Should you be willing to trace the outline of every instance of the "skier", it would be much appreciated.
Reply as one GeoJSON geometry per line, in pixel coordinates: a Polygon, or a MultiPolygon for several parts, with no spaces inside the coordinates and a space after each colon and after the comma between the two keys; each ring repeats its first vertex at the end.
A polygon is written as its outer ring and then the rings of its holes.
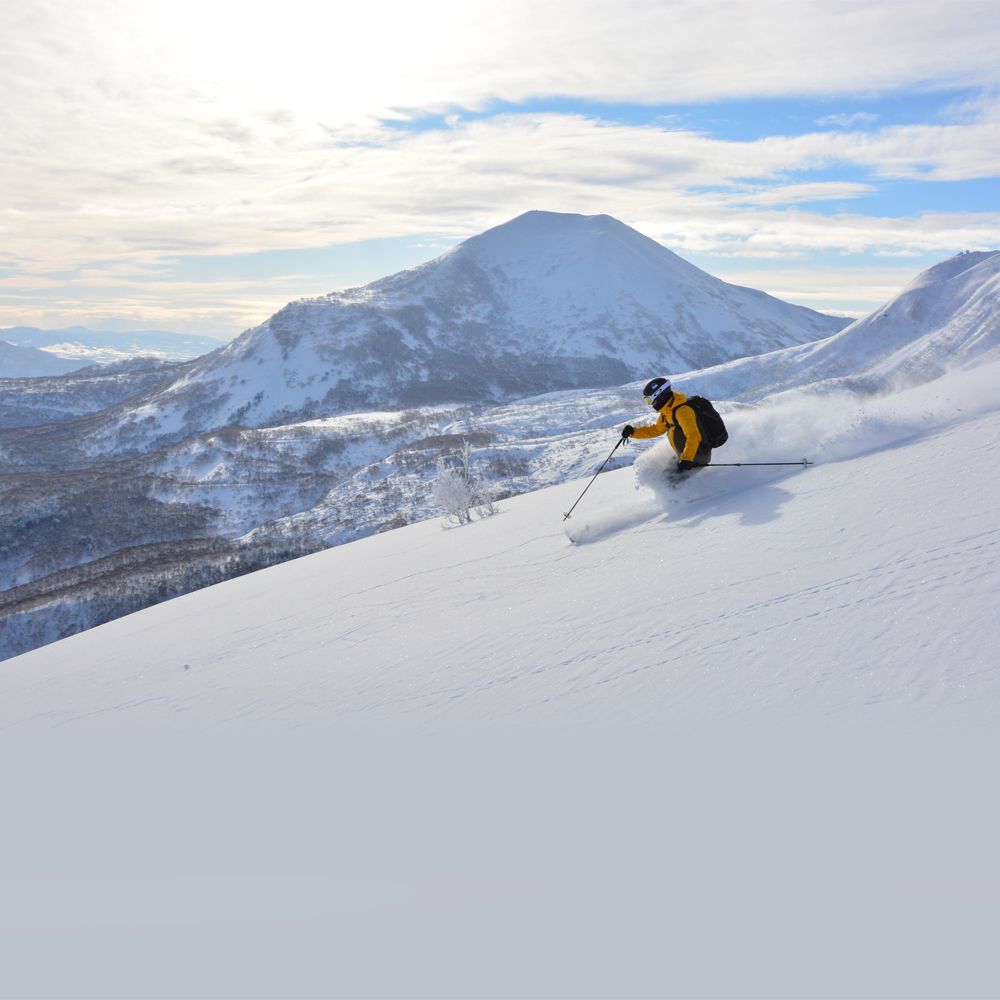
{"type": "Polygon", "coordinates": [[[687,404],[687,396],[673,390],[669,378],[657,377],[649,381],[644,389],[644,400],[660,414],[654,424],[637,427],[626,425],[621,432],[623,439],[648,439],[667,433],[669,442],[678,457],[675,474],[684,474],[708,465],[711,459],[712,449],[702,433],[693,407],[687,404]]]}

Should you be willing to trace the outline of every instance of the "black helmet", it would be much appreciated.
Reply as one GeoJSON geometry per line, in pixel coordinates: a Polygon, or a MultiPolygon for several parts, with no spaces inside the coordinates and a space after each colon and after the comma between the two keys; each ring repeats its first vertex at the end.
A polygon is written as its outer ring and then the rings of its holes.
{"type": "Polygon", "coordinates": [[[672,392],[670,379],[665,377],[656,377],[649,381],[644,388],[643,392],[644,398],[647,403],[655,408],[659,408],[672,392]]]}

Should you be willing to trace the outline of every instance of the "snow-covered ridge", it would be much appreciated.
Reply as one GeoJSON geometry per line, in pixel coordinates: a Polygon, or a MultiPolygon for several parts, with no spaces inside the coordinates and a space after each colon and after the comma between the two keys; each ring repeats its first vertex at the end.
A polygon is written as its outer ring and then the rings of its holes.
{"type": "Polygon", "coordinates": [[[836,379],[870,391],[927,382],[951,370],[982,364],[1000,357],[1000,251],[962,253],[922,272],[896,297],[877,310],[834,335],[816,343],[797,346],[691,373],[686,382],[698,391],[723,399],[751,399],[800,386],[836,379]]]}

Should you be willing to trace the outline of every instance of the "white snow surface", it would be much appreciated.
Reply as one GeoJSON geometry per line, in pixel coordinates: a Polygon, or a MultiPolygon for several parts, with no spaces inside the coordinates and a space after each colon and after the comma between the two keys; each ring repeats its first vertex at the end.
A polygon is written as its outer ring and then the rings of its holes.
{"type": "Polygon", "coordinates": [[[995,943],[1000,924],[999,812],[994,792],[1000,713],[997,486],[1000,463],[1000,362],[988,361],[913,388],[872,397],[807,386],[726,414],[732,437],[717,462],[812,458],[808,469],[709,468],[670,488],[665,443],[646,444],[634,467],[598,476],[568,522],[562,519],[590,477],[503,502],[500,514],[457,529],[427,520],[188,595],[5,662],[0,670],[0,776],[4,800],[1,993],[16,996],[996,996],[1000,989],[995,943]]]}

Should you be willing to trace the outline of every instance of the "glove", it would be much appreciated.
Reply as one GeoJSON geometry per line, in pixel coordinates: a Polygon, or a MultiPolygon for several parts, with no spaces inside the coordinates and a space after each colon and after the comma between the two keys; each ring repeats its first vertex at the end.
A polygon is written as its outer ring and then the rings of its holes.
{"type": "Polygon", "coordinates": [[[687,472],[695,468],[695,463],[688,460],[679,460],[677,464],[677,472],[682,473],[687,472]]]}
{"type": "Polygon", "coordinates": [[[632,425],[628,424],[621,430],[621,435],[623,439],[627,439],[632,437],[635,431],[635,429],[632,425]]]}

